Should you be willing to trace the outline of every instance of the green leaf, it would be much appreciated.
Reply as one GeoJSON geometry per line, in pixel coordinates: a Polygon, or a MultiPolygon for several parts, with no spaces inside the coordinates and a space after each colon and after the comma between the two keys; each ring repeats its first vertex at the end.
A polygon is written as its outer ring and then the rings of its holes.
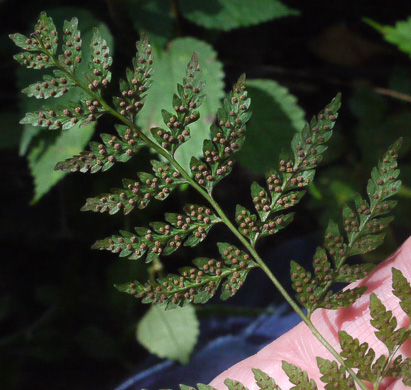
{"type": "Polygon", "coordinates": [[[401,365],[401,374],[404,385],[411,387],[411,358],[406,358],[401,365]]]}
{"type": "Polygon", "coordinates": [[[297,292],[296,296],[298,301],[303,304],[308,310],[316,300],[316,295],[313,293],[317,285],[316,280],[311,278],[311,273],[306,271],[304,268],[294,261],[291,261],[291,270],[290,268],[293,289],[297,292]]]}
{"type": "Polygon", "coordinates": [[[335,278],[335,282],[351,283],[355,281],[360,280],[368,276],[372,270],[374,270],[376,266],[370,263],[369,264],[365,264],[349,265],[345,264],[339,269],[339,273],[335,278]]]}
{"type": "Polygon", "coordinates": [[[214,186],[221,180],[231,172],[234,161],[231,156],[239,150],[244,142],[246,130],[246,124],[251,117],[251,113],[248,109],[251,101],[247,97],[247,93],[244,73],[239,79],[223,102],[217,113],[217,124],[213,123],[210,128],[211,132],[211,139],[204,140],[203,145],[203,152],[204,158],[200,160],[193,156],[190,161],[190,168],[197,183],[207,190],[211,194],[214,186]]]}
{"type": "Polygon", "coordinates": [[[366,285],[361,287],[356,287],[352,289],[346,289],[339,292],[333,294],[329,291],[322,302],[317,305],[317,307],[321,307],[330,310],[336,310],[342,308],[347,308],[353,305],[356,300],[360,298],[365,292],[367,289],[366,285]]]}
{"type": "Polygon", "coordinates": [[[385,344],[390,354],[394,351],[395,347],[402,344],[402,339],[405,333],[405,328],[401,328],[396,331],[397,325],[397,319],[392,315],[392,311],[387,311],[386,307],[382,303],[380,299],[373,293],[372,293],[370,297],[370,314],[372,318],[370,322],[373,327],[377,329],[375,333],[376,337],[385,344]]]}
{"type": "Polygon", "coordinates": [[[203,140],[209,136],[209,126],[213,122],[215,113],[224,94],[223,73],[221,64],[216,58],[216,53],[211,46],[204,42],[191,38],[181,38],[171,42],[166,52],[153,52],[156,60],[155,72],[153,76],[154,83],[147,98],[145,110],[142,110],[137,119],[138,125],[145,130],[155,127],[159,127],[163,124],[162,108],[171,111],[170,97],[176,92],[176,86],[180,81],[185,72],[187,64],[192,56],[194,47],[203,73],[203,79],[208,81],[205,91],[207,97],[200,110],[200,120],[190,126],[191,134],[191,139],[179,148],[176,154],[176,158],[184,167],[188,168],[191,157],[201,155],[203,140]]]}
{"type": "Polygon", "coordinates": [[[224,382],[225,385],[227,386],[228,390],[248,390],[243,384],[238,381],[229,379],[227,378],[224,382]]]}
{"type": "Polygon", "coordinates": [[[274,379],[264,372],[258,369],[252,369],[256,382],[256,383],[261,390],[281,390],[274,380],[274,379]]]}
{"type": "Polygon", "coordinates": [[[69,131],[63,132],[57,136],[53,134],[49,133],[45,136],[41,137],[30,149],[28,156],[29,167],[34,180],[34,196],[32,203],[37,202],[44,195],[60,180],[65,176],[66,172],[54,171],[54,167],[57,162],[83,150],[89,141],[94,131],[95,123],[82,126],[75,126],[69,131]]]}
{"type": "Polygon", "coordinates": [[[238,205],[236,207],[236,221],[239,227],[240,233],[246,237],[253,239],[259,230],[257,224],[257,217],[255,214],[251,214],[251,212],[242,206],[238,205]]]}
{"type": "Polygon", "coordinates": [[[393,291],[394,295],[400,299],[400,305],[402,309],[408,316],[411,320],[411,287],[410,283],[403,275],[401,271],[394,268],[392,268],[393,282],[393,291]]]}
{"type": "Polygon", "coordinates": [[[339,331],[339,339],[342,351],[341,355],[345,360],[345,364],[349,367],[358,369],[357,376],[362,379],[372,382],[379,376],[379,372],[373,370],[372,364],[375,358],[375,353],[373,349],[368,347],[368,343],[365,342],[361,344],[358,339],[354,338],[344,331],[339,331]]]}
{"type": "Polygon", "coordinates": [[[198,0],[187,0],[180,3],[181,12],[185,18],[194,23],[206,28],[228,31],[227,30],[254,25],[282,17],[298,15],[299,11],[289,8],[277,0],[255,0],[251,1],[245,0],[210,0],[206,1],[198,0]]]}
{"type": "MultiPolygon", "coordinates": [[[[217,243],[223,260],[223,261],[206,258],[197,258],[193,261],[194,267],[184,267],[179,270],[180,275],[170,274],[163,278],[149,282],[144,285],[136,281],[116,286],[118,290],[132,295],[137,298],[141,298],[143,303],[152,303],[161,306],[165,305],[168,309],[185,306],[191,302],[204,304],[214,296],[222,280],[227,278],[221,296],[224,300],[235,294],[244,283],[245,278],[250,270],[257,265],[251,260],[249,255],[232,245],[225,243],[217,243]]],[[[122,232],[123,237],[128,237],[132,233],[122,232]]],[[[146,234],[144,229],[138,233],[141,235],[146,234]]],[[[116,251],[120,252],[121,248],[116,251]]]]}
{"type": "Polygon", "coordinates": [[[187,66],[186,73],[181,84],[177,84],[177,92],[173,97],[173,104],[175,113],[173,114],[164,109],[161,112],[166,129],[155,128],[150,129],[152,134],[161,147],[169,151],[171,155],[174,155],[178,147],[190,139],[190,129],[188,126],[199,120],[200,116],[198,110],[207,96],[202,93],[206,83],[201,80],[202,73],[198,59],[197,54],[194,52],[190,61],[187,66]]]}
{"type": "Polygon", "coordinates": [[[91,71],[93,76],[90,80],[89,89],[100,94],[101,94],[101,88],[106,86],[111,79],[111,75],[110,68],[112,64],[112,58],[110,54],[110,50],[107,42],[102,36],[101,31],[97,28],[93,28],[93,33],[91,41],[90,51],[91,55],[91,59],[88,63],[89,70],[91,71]]]}
{"type": "Polygon", "coordinates": [[[29,97],[34,97],[38,99],[47,99],[51,97],[59,98],[64,94],[68,92],[71,87],[75,86],[73,82],[67,78],[63,72],[56,70],[54,71],[55,77],[48,75],[43,76],[43,80],[30,85],[26,88],[21,91],[29,97]]]}
{"type": "Polygon", "coordinates": [[[289,381],[296,386],[294,386],[289,390],[317,390],[317,386],[314,380],[309,378],[307,372],[303,370],[299,367],[285,361],[282,361],[282,368],[289,378],[289,381]]]}
{"type": "Polygon", "coordinates": [[[121,97],[114,97],[113,100],[115,107],[120,114],[134,123],[135,117],[143,107],[146,99],[146,93],[153,83],[151,79],[154,72],[153,65],[153,61],[152,48],[147,36],[142,33],[140,40],[136,42],[137,53],[132,62],[133,68],[126,68],[126,80],[120,80],[120,87],[121,97]]]}
{"type": "Polygon", "coordinates": [[[305,122],[304,118],[305,114],[302,108],[298,105],[296,97],[289,93],[288,89],[280,85],[273,80],[259,79],[252,79],[247,81],[247,85],[249,92],[249,96],[253,102],[252,110],[253,112],[253,119],[247,127],[247,140],[237,156],[238,162],[244,167],[256,173],[263,173],[269,168],[273,166],[274,161],[273,156],[279,155],[282,149],[289,147],[292,139],[295,132],[303,129],[305,122]]]}
{"type": "Polygon", "coordinates": [[[364,19],[368,24],[383,34],[385,40],[395,45],[402,51],[410,55],[411,57],[411,16],[406,21],[400,21],[396,22],[395,26],[382,25],[369,19],[364,19]]]}
{"type": "Polygon", "coordinates": [[[63,30],[63,39],[62,52],[64,53],[59,56],[59,61],[63,64],[71,69],[72,71],[76,69],[78,65],[82,60],[82,41],[80,37],[80,32],[78,29],[78,19],[75,17],[68,21],[64,21],[63,30]]]}
{"type": "Polygon", "coordinates": [[[137,340],[152,353],[162,358],[166,358],[170,360],[178,361],[183,364],[187,364],[197,342],[199,333],[199,323],[196,317],[195,311],[192,306],[188,306],[170,311],[168,311],[153,305],[137,325],[137,340]]]}
{"type": "Polygon", "coordinates": [[[323,382],[327,384],[325,387],[326,390],[335,390],[355,388],[355,382],[351,378],[346,372],[345,368],[341,366],[335,361],[331,361],[317,357],[317,364],[320,371],[323,376],[319,379],[323,382]]]}
{"type": "Polygon", "coordinates": [[[47,16],[46,12],[41,12],[39,19],[35,27],[34,32],[35,35],[41,38],[42,43],[43,42],[44,46],[52,55],[56,54],[58,41],[58,35],[52,18],[47,16]]]}

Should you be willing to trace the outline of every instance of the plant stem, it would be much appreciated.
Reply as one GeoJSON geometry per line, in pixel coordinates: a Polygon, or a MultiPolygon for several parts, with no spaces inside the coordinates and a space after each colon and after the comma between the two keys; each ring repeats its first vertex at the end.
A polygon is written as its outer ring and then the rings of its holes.
{"type": "MultiPolygon", "coordinates": [[[[99,95],[92,91],[74,75],[75,74],[65,67],[40,43],[44,52],[50,57],[58,68],[64,71],[73,82],[100,103],[105,110],[112,115],[137,132],[147,145],[170,162],[171,165],[185,178],[189,184],[205,198],[213,207],[224,223],[239,240],[254,258],[257,264],[267,275],[282,295],[309,328],[314,335],[335,358],[348,371],[351,376],[358,384],[361,389],[368,390],[368,388],[345,363],[341,356],[338,353],[322,336],[299,306],[287,292],[265,263],[260,257],[254,248],[250,243],[237,229],[226,215],[219,205],[208,192],[203,189],[169,153],[154,142],[138,129],[136,125],[113,108],[99,95]]],[[[41,42],[38,36],[38,41],[41,42]]]]}

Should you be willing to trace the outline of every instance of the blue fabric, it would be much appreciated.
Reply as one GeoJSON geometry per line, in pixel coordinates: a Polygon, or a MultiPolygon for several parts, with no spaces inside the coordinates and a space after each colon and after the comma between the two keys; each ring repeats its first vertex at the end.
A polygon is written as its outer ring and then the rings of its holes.
{"type": "Polygon", "coordinates": [[[196,347],[197,352],[187,366],[167,361],[155,364],[130,378],[116,388],[116,390],[135,390],[148,389],[152,390],[168,388],[178,389],[178,385],[182,383],[193,386],[197,383],[208,383],[221,372],[247,357],[256,353],[269,343],[296,325],[300,320],[296,313],[284,314],[284,305],[274,315],[261,315],[257,318],[243,317],[234,317],[205,320],[201,322],[201,335],[200,345],[196,347]],[[208,341],[211,334],[219,335],[213,339],[208,341]]]}

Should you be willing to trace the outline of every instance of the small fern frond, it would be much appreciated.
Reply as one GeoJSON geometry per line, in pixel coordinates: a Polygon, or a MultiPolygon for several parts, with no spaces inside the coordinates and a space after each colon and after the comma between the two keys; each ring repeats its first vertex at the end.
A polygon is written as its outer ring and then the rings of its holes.
{"type": "Polygon", "coordinates": [[[146,99],[146,93],[151,86],[153,82],[151,78],[154,72],[153,66],[153,59],[152,48],[146,35],[142,34],[140,39],[136,44],[137,54],[132,63],[133,67],[126,70],[126,80],[120,79],[120,87],[121,97],[114,97],[113,100],[114,105],[118,113],[129,120],[130,122],[134,123],[137,115],[143,107],[146,99]]]}
{"type": "MultiPolygon", "coordinates": [[[[101,170],[103,172],[109,169],[117,162],[127,162],[143,147],[147,145],[138,132],[125,125],[116,125],[117,135],[101,134],[102,143],[94,142],[89,143],[89,151],[85,151],[57,164],[55,170],[78,172],[88,172],[95,173],[101,170]]],[[[119,114],[133,122],[137,114],[143,107],[146,92],[153,82],[149,79],[153,73],[151,47],[145,35],[136,43],[137,53],[136,57],[133,61],[133,69],[127,69],[127,81],[120,80],[120,89],[122,93],[122,98],[114,98],[114,103],[119,114]]],[[[108,48],[100,33],[95,30],[92,45],[94,56],[90,65],[94,77],[89,80],[88,88],[92,91],[99,91],[99,85],[107,85],[112,75],[109,71],[112,60],[108,53],[108,48]]],[[[99,101],[87,99],[85,103],[85,109],[89,119],[95,120],[100,115],[105,112],[99,101]]],[[[73,112],[80,111],[80,107],[73,112]]]]}
{"type": "Polygon", "coordinates": [[[218,287],[222,284],[221,299],[225,300],[237,293],[238,289],[242,287],[247,276],[250,270],[257,266],[251,259],[249,255],[232,245],[223,243],[218,244],[222,259],[218,260],[206,258],[196,258],[193,262],[194,266],[181,268],[179,271],[180,275],[170,274],[165,278],[161,278],[154,282],[149,282],[143,285],[137,281],[116,286],[120,291],[125,292],[141,299],[143,303],[152,303],[157,305],[164,306],[168,309],[184,306],[191,302],[200,304],[204,304],[216,294],[218,287]]]}
{"type": "Polygon", "coordinates": [[[190,139],[190,132],[189,125],[197,121],[200,117],[198,109],[204,101],[206,96],[201,94],[206,84],[201,79],[202,74],[196,53],[195,52],[187,66],[186,75],[183,80],[183,84],[177,84],[177,92],[173,98],[173,106],[176,113],[173,114],[163,109],[162,114],[163,120],[167,129],[155,127],[150,130],[154,138],[161,147],[169,152],[173,156],[178,147],[190,139]]]}
{"type": "Polygon", "coordinates": [[[347,290],[334,294],[329,291],[330,286],[336,282],[350,283],[366,277],[375,267],[371,264],[345,265],[346,258],[356,255],[366,253],[375,249],[382,244],[387,226],[394,218],[385,216],[397,204],[388,198],[396,194],[400,190],[401,182],[397,180],[399,173],[397,166],[397,153],[401,143],[401,139],[392,145],[379,163],[377,168],[373,168],[367,188],[369,203],[358,195],[355,200],[356,211],[352,210],[349,206],[345,206],[343,210],[344,225],[348,240],[342,235],[337,224],[331,220],[326,230],[324,244],[326,249],[318,248],[313,261],[315,276],[312,276],[296,263],[292,265],[293,288],[297,293],[298,300],[307,308],[309,315],[317,308],[336,309],[349,306],[366,291],[365,287],[347,290]]]}
{"type": "Polygon", "coordinates": [[[147,255],[146,262],[149,263],[155,260],[161,255],[169,255],[177,250],[180,246],[195,246],[206,238],[207,234],[213,226],[221,221],[210,209],[202,206],[194,205],[188,205],[184,208],[185,214],[174,214],[170,213],[166,214],[165,218],[167,222],[151,222],[149,228],[145,227],[139,227],[135,228],[136,234],[125,231],[120,231],[121,236],[113,236],[102,240],[98,240],[92,247],[94,249],[107,250],[113,253],[119,253],[119,257],[127,257],[131,260],[135,260],[147,255]]]}
{"type": "Polygon", "coordinates": [[[130,212],[136,207],[143,209],[148,206],[152,199],[163,200],[167,198],[174,189],[188,181],[172,166],[168,163],[152,160],[151,162],[154,174],[143,172],[138,173],[138,180],[123,179],[123,189],[113,189],[111,193],[106,193],[94,198],[88,198],[85,205],[80,209],[83,211],[90,211],[103,213],[108,211],[110,215],[122,210],[125,215],[130,212]]]}
{"type": "MultiPolygon", "coordinates": [[[[306,192],[302,189],[312,182],[315,174],[315,169],[322,159],[322,155],[328,147],[324,144],[330,139],[338,114],[338,110],[340,106],[341,96],[337,95],[332,101],[318,116],[313,118],[310,124],[306,124],[302,131],[295,134],[292,143],[294,158],[290,159],[286,156],[281,156],[279,172],[270,169],[267,173],[267,183],[268,191],[257,183],[253,183],[251,187],[251,194],[258,217],[250,217],[250,212],[246,211],[247,218],[254,224],[241,227],[245,222],[241,219],[240,230],[254,245],[259,238],[277,233],[281,229],[288,225],[293,220],[293,213],[278,216],[278,213],[298,204],[306,192]]],[[[236,218],[242,217],[237,213],[236,218]]],[[[241,212],[245,213],[242,207],[241,212]]]]}
{"type": "Polygon", "coordinates": [[[245,140],[246,124],[251,117],[251,113],[248,109],[251,101],[247,96],[245,80],[245,75],[242,75],[227,98],[223,102],[223,107],[218,110],[217,117],[217,124],[213,124],[210,128],[212,140],[205,140],[203,144],[203,150],[204,160],[197,159],[196,157],[192,157],[190,165],[193,176],[197,183],[211,193],[214,186],[221,180],[231,172],[234,162],[231,156],[240,149],[245,140]]]}

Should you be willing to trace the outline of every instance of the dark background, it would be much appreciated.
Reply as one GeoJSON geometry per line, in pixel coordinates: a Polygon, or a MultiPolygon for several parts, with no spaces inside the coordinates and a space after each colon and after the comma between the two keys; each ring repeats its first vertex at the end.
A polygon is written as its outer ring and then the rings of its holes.
{"type": "MultiPolygon", "coordinates": [[[[141,226],[162,217],[166,210],[180,209],[186,201],[195,202],[196,194],[191,191],[177,192],[162,204],[154,203],[147,209],[127,217],[79,213],[85,198],[116,185],[119,176],[126,177],[137,170],[147,169],[148,156],[144,154],[127,166],[115,167],[104,175],[69,175],[33,206],[28,206],[34,194],[32,180],[25,157],[19,157],[17,142],[4,140],[8,147],[2,147],[0,158],[0,237],[1,249],[0,292],[0,389],[111,389],[134,371],[148,354],[135,340],[135,325],[147,308],[112,287],[115,282],[128,280],[130,274],[145,278],[145,266],[137,262],[131,263],[106,253],[91,251],[90,246],[97,239],[107,236],[128,225],[141,226]]],[[[359,120],[352,109],[355,95],[364,90],[376,94],[375,87],[390,88],[393,79],[405,94],[411,79],[411,58],[383,40],[383,36],[361,21],[364,16],[390,25],[411,15],[411,3],[407,1],[322,1],[306,2],[287,0],[285,4],[301,11],[301,16],[279,19],[256,26],[221,33],[203,29],[183,19],[179,19],[176,35],[197,37],[212,44],[224,66],[228,88],[242,72],[251,78],[271,78],[290,89],[309,116],[319,112],[340,90],[343,94],[343,104],[338,122],[336,139],[330,145],[333,158],[326,161],[318,176],[324,187],[322,200],[305,200],[298,208],[296,221],[278,236],[263,242],[259,249],[262,255],[270,257],[274,247],[291,245],[295,237],[310,240],[312,253],[305,253],[308,260],[321,239],[325,222],[329,216],[339,215],[340,206],[327,190],[327,181],[338,175],[343,181],[353,178],[355,191],[364,188],[370,169],[399,132],[409,138],[411,123],[386,122],[387,131],[379,139],[370,129],[368,150],[354,141],[359,120]]],[[[68,1],[32,1],[2,0],[0,4],[0,112],[18,113],[17,105],[21,95],[16,86],[17,63],[11,57],[18,51],[7,37],[9,33],[30,31],[33,22],[40,11],[62,6],[74,6],[87,9],[109,26],[115,41],[113,76],[116,82],[134,54],[134,43],[138,36],[124,2],[120,0],[68,1]]],[[[248,204],[250,183],[261,177],[237,165],[232,175],[216,189],[216,197],[231,214],[237,203],[248,204]]],[[[375,258],[381,259],[403,241],[410,233],[408,197],[400,194],[400,208],[396,210],[397,221],[389,231],[387,243],[375,258]]],[[[214,229],[207,242],[193,249],[185,249],[173,256],[172,269],[197,255],[215,251],[215,240],[232,239],[223,229],[214,229]]],[[[411,109],[410,103],[383,96],[383,103],[389,113],[401,113],[411,109]]],[[[400,159],[405,171],[404,183],[410,187],[410,147],[406,145],[400,159]]],[[[265,294],[252,302],[259,307],[281,302],[281,298],[265,294]]],[[[272,268],[279,276],[288,274],[286,257],[282,262],[278,258],[272,268]]],[[[239,305],[248,292],[245,285],[243,294],[229,305],[239,305]]],[[[110,122],[102,119],[94,138],[110,122]]],[[[16,141],[20,133],[16,125],[16,141]]]]}

